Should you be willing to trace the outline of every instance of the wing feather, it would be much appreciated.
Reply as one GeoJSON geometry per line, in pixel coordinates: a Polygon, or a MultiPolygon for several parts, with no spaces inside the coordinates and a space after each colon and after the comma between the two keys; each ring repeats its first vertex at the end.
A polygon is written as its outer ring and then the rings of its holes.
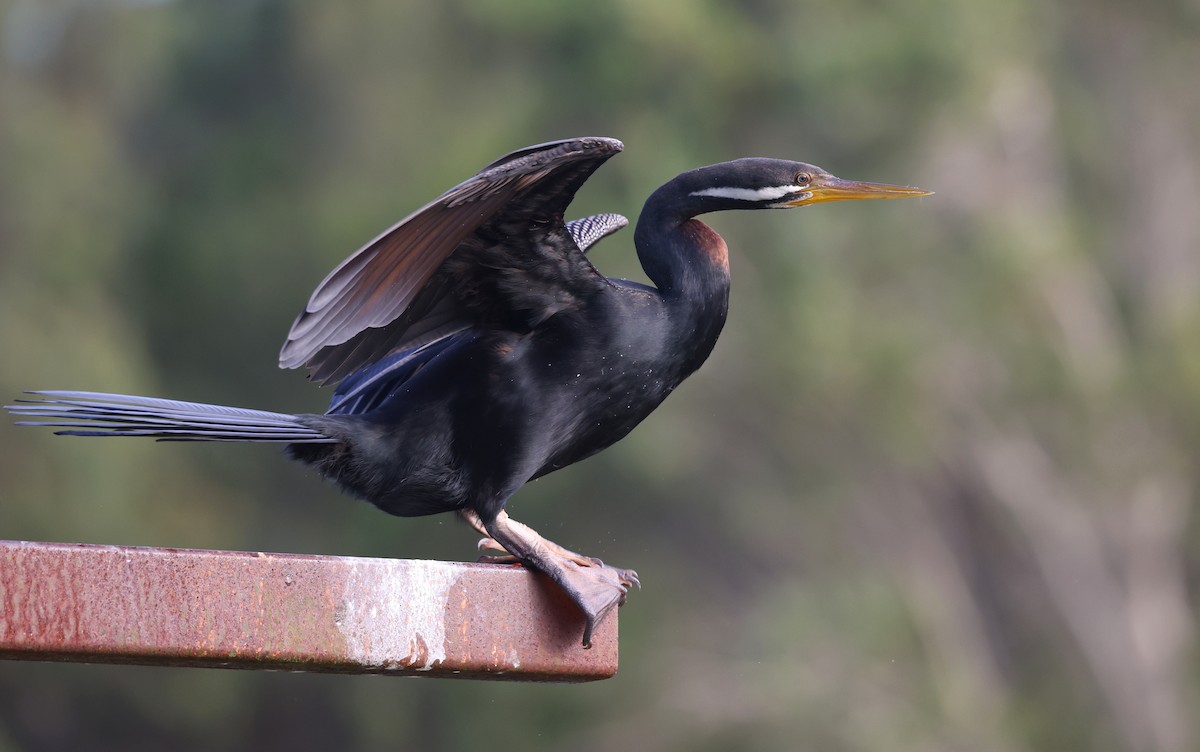
{"type": "Polygon", "coordinates": [[[429,342],[470,323],[454,321],[458,313],[440,302],[445,290],[426,290],[447,259],[488,225],[511,215],[528,216],[529,221],[563,225],[562,213],[578,188],[597,166],[624,148],[617,140],[601,138],[579,138],[538,145],[511,153],[393,225],[338,265],[318,286],[293,324],[280,353],[280,367],[310,366],[312,378],[323,383],[333,382],[397,349],[412,346],[416,340],[429,342]],[[424,323],[423,316],[437,310],[438,320],[424,323]],[[537,202],[523,200],[537,193],[537,202]]]}

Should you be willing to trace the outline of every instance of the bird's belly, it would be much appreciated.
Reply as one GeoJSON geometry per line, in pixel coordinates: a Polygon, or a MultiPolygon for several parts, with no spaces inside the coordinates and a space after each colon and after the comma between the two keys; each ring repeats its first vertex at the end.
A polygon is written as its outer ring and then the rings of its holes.
{"type": "Polygon", "coordinates": [[[660,405],[673,388],[650,376],[642,378],[621,378],[590,391],[576,393],[572,399],[558,409],[559,415],[567,419],[560,421],[554,447],[534,477],[538,477],[577,462],[603,450],[626,436],[656,408],[660,405]]]}
{"type": "Polygon", "coordinates": [[[363,417],[325,416],[312,418],[328,434],[347,440],[340,450],[312,450],[314,457],[300,456],[309,450],[297,449],[296,454],[348,490],[392,514],[412,516],[470,507],[480,510],[501,503],[527,481],[589,457],[623,438],[657,407],[679,382],[660,361],[629,355],[633,348],[564,346],[539,348],[537,340],[514,338],[480,339],[475,345],[427,367],[377,410],[363,417]]]}
{"type": "Polygon", "coordinates": [[[455,453],[451,421],[444,402],[432,401],[382,416],[305,416],[305,423],[341,440],[338,444],[295,444],[288,448],[292,457],[308,464],[349,493],[371,503],[386,512],[399,516],[421,516],[460,509],[470,501],[470,489],[462,471],[460,459],[455,453]]]}

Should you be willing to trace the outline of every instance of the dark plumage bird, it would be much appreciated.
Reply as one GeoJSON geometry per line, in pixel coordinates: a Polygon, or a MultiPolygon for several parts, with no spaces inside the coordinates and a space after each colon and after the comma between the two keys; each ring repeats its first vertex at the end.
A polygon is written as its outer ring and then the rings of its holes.
{"type": "Polygon", "coordinates": [[[620,215],[601,215],[564,223],[564,212],[584,181],[623,145],[608,138],[578,138],[533,146],[508,154],[388,229],[339,265],[321,282],[292,327],[280,355],[281,368],[309,367],[312,380],[337,386],[326,414],[286,414],[123,395],[47,391],[8,409],[75,436],[152,436],[164,440],[284,442],[292,456],[386,512],[404,517],[456,511],[486,538],[479,544],[545,573],[564,589],[586,614],[585,647],[596,625],[624,599],[637,574],[561,548],[506,515],[505,503],[526,482],[593,455],[625,436],[707,359],[726,320],[730,282],[726,242],[695,216],[714,211],[797,207],[824,201],[927,196],[916,188],[840,180],[812,164],[751,157],[687,171],[656,190],[646,202],[633,236],[639,259],[653,286],[605,277],[583,255],[591,244],[627,224],[620,215]]]}

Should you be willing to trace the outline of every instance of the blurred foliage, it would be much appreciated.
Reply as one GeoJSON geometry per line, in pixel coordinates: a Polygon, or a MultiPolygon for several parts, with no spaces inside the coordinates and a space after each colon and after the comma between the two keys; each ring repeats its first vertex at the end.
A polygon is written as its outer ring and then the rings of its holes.
{"type": "MultiPolygon", "coordinates": [[[[1200,408],[1200,8],[1195,0],[971,3],[931,0],[889,4],[749,1],[341,3],[126,0],[0,0],[0,394],[38,387],[121,391],[296,411],[320,410],[324,396],[274,360],[291,318],[324,272],[378,230],[508,150],[552,138],[599,133],[624,139],[628,150],[590,180],[572,211],[635,213],[648,193],[683,168],[762,154],[813,161],[845,177],[912,183],[938,192],[920,202],[819,207],[800,214],[714,216],[735,253],[732,318],[710,363],[629,439],[594,459],[533,484],[515,498],[515,515],[563,543],[638,569],[646,585],[621,612],[622,674],[598,685],[562,687],[43,664],[0,665],[0,750],[519,748],[523,750],[1187,750],[1199,748],[1196,646],[1200,408]]],[[[473,537],[452,519],[384,520],[266,448],[76,441],[0,424],[0,533],[4,538],[436,558],[471,558],[473,537]]],[[[641,278],[626,231],[591,254],[607,274],[641,278]]]]}

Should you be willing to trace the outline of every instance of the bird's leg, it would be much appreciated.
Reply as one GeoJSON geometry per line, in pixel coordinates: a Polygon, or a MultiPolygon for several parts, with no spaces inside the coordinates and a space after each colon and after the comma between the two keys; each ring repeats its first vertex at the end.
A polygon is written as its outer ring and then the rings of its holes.
{"type": "Polygon", "coordinates": [[[607,566],[597,559],[573,553],[545,539],[529,527],[510,518],[502,509],[493,521],[487,522],[480,521],[491,540],[499,544],[523,564],[541,571],[559,585],[584,612],[586,620],[582,646],[589,648],[594,630],[610,611],[624,603],[627,592],[632,585],[641,586],[636,572],[607,566]]]}
{"type": "Polygon", "coordinates": [[[459,516],[478,533],[483,536],[476,544],[478,551],[490,550],[500,552],[501,556],[482,556],[479,560],[491,563],[519,563],[518,559],[512,555],[490,535],[479,516],[473,509],[460,509],[459,516]]]}
{"type": "MultiPolygon", "coordinates": [[[[459,510],[460,517],[483,537],[476,544],[479,551],[489,550],[500,552],[502,556],[489,556],[481,557],[480,561],[486,561],[490,563],[512,563],[520,561],[491,536],[478,514],[470,509],[459,510]]],[[[583,567],[604,566],[603,561],[595,557],[586,556],[569,550],[554,542],[543,538],[542,541],[553,554],[563,557],[583,567]]],[[[513,520],[509,519],[511,524],[521,524],[513,520]]]]}

